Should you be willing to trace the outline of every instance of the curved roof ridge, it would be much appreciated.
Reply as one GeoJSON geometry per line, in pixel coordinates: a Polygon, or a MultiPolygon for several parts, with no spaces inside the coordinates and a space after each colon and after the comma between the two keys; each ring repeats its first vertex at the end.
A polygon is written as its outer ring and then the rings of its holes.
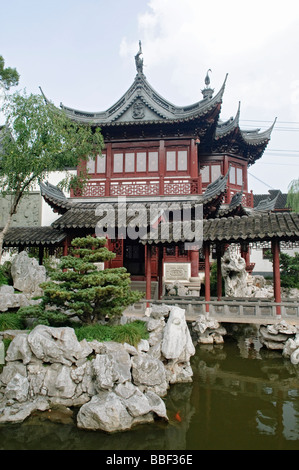
{"type": "Polygon", "coordinates": [[[242,138],[243,138],[246,143],[251,144],[259,144],[269,140],[272,132],[277,120],[277,116],[272,125],[266,130],[260,133],[258,128],[255,132],[251,131],[244,131],[240,130],[242,138]]]}
{"type": "MultiPolygon", "coordinates": [[[[222,100],[228,75],[227,73],[221,88],[215,96],[209,98],[205,98],[189,105],[177,106],[172,103],[160,95],[149,83],[143,73],[137,73],[133,83],[125,93],[110,107],[106,111],[94,112],[80,110],[66,106],[60,103],[60,108],[64,110],[70,118],[80,121],[103,125],[113,123],[123,115],[138,98],[142,100],[150,109],[164,120],[182,120],[191,118],[199,115],[203,115],[215,106],[222,102],[222,100]]],[[[47,103],[51,102],[45,96],[41,88],[40,89],[47,103]]],[[[138,119],[137,122],[143,123],[144,119],[138,119]]],[[[136,122],[134,118],[127,122],[136,122]]]]}
{"type": "Polygon", "coordinates": [[[222,138],[236,129],[239,128],[240,112],[241,102],[239,101],[237,112],[234,118],[232,117],[227,121],[220,124],[218,123],[217,125],[215,138],[222,138]]]}

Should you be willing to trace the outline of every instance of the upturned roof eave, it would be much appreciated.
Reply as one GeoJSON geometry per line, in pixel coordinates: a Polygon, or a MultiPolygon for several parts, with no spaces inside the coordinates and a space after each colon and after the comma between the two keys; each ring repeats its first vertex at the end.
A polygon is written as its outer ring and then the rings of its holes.
{"type": "Polygon", "coordinates": [[[95,112],[83,111],[65,106],[61,102],[60,106],[72,120],[83,123],[87,123],[98,126],[104,127],[112,125],[132,125],[179,122],[191,120],[205,115],[222,103],[222,99],[228,74],[227,73],[223,84],[218,93],[213,97],[209,99],[204,99],[187,106],[178,106],[174,105],[157,93],[151,85],[147,81],[143,74],[138,73],[132,85],[128,90],[115,104],[105,111],[101,112],[95,112]],[[147,120],[136,120],[117,121],[134,102],[137,98],[141,98],[156,115],[161,117],[161,119],[147,120]]]}

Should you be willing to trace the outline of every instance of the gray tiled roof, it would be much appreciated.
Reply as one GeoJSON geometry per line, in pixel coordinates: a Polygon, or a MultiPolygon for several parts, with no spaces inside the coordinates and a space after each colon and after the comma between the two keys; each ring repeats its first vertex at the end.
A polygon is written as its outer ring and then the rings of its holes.
{"type": "Polygon", "coordinates": [[[9,247],[24,246],[55,245],[59,245],[67,236],[65,232],[56,229],[52,227],[45,226],[43,227],[16,227],[10,228],[5,236],[4,241],[4,246],[9,247]]]}
{"type": "MultiPolygon", "coordinates": [[[[239,216],[223,218],[209,219],[203,221],[203,241],[218,242],[229,242],[234,243],[248,241],[246,242],[268,240],[275,238],[286,241],[299,241],[299,213],[282,212],[284,213],[259,213],[248,216],[239,216]]],[[[169,224],[169,235],[167,239],[162,237],[159,231],[155,236],[147,240],[150,243],[170,243],[178,240],[185,241],[193,241],[194,237],[192,233],[195,227],[193,221],[190,232],[192,236],[188,237],[184,236],[183,227],[176,226],[169,224]]]]}

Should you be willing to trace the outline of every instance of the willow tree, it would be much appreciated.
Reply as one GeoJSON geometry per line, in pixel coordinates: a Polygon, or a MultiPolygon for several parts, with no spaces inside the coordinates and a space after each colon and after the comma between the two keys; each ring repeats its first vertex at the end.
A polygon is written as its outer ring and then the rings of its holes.
{"type": "MultiPolygon", "coordinates": [[[[10,206],[5,225],[0,231],[0,261],[4,237],[8,230],[13,216],[17,211],[21,198],[38,184],[49,177],[50,173],[54,171],[64,171],[68,168],[76,167],[83,159],[101,154],[103,146],[103,138],[99,129],[93,129],[89,126],[79,126],[66,117],[64,113],[56,108],[51,104],[45,102],[42,96],[17,92],[6,97],[3,108],[6,120],[1,132],[0,149],[0,190],[2,196],[10,195],[10,206]]],[[[79,181],[75,177],[68,179],[69,187],[73,187],[79,181]]]]}
{"type": "Polygon", "coordinates": [[[299,212],[299,178],[292,181],[291,182],[288,188],[287,203],[287,204],[293,211],[298,212],[299,212]]]}

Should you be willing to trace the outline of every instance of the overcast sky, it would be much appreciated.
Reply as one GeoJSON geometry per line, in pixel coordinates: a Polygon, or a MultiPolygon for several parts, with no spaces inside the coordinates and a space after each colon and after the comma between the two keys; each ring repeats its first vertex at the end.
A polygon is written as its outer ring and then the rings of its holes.
{"type": "Polygon", "coordinates": [[[21,77],[19,89],[26,89],[28,93],[39,93],[39,86],[52,102],[87,111],[102,111],[113,105],[132,84],[136,73],[134,57],[138,50],[138,40],[142,41],[145,74],[152,87],[165,98],[176,105],[189,105],[201,99],[206,71],[211,68],[211,85],[217,93],[228,73],[221,114],[223,121],[235,115],[241,101],[241,128],[246,129],[259,128],[263,130],[269,127],[277,116],[277,121],[271,140],[261,160],[249,169],[249,187],[256,193],[267,193],[269,189],[279,189],[285,193],[291,180],[299,177],[299,4],[297,0],[249,0],[216,0],[212,2],[196,0],[11,0],[0,0],[1,27],[0,32],[0,54],[4,57],[6,66],[16,67],[21,77]]]}

